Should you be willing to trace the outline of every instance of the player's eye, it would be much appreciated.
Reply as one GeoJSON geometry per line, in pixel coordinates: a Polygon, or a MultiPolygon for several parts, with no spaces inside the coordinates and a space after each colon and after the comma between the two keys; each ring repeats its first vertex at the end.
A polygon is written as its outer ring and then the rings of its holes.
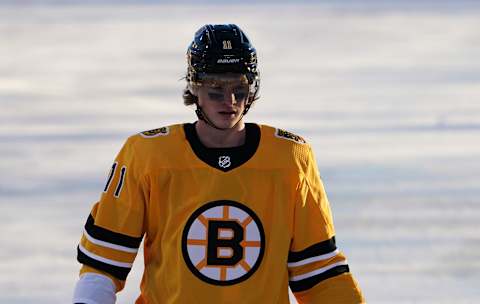
{"type": "Polygon", "coordinates": [[[246,97],[246,93],[244,92],[235,92],[234,94],[236,102],[237,101],[241,101],[245,99],[246,97]]]}
{"type": "Polygon", "coordinates": [[[224,99],[224,94],[220,93],[209,92],[208,95],[211,100],[219,101],[223,101],[224,99]]]}

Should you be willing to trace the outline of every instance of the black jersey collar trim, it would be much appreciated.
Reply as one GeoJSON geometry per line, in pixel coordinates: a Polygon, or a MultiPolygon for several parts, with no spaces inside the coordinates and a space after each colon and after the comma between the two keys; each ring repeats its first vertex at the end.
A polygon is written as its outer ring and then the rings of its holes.
{"type": "Polygon", "coordinates": [[[195,128],[195,124],[189,123],[185,123],[183,127],[185,132],[186,138],[196,156],[202,161],[214,168],[226,172],[232,170],[244,164],[255,154],[260,142],[260,130],[259,126],[253,123],[245,123],[246,133],[246,137],[245,142],[242,146],[226,148],[208,148],[201,143],[195,128]]]}

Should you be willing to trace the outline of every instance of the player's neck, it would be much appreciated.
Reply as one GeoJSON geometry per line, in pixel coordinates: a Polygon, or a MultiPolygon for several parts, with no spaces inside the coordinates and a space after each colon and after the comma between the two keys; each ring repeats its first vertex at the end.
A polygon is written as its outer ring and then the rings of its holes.
{"type": "Polygon", "coordinates": [[[243,120],[238,123],[234,128],[225,130],[219,130],[212,127],[207,124],[203,121],[199,120],[195,125],[196,131],[200,140],[204,146],[211,148],[224,148],[242,146],[245,142],[246,133],[245,126],[243,120]]]}

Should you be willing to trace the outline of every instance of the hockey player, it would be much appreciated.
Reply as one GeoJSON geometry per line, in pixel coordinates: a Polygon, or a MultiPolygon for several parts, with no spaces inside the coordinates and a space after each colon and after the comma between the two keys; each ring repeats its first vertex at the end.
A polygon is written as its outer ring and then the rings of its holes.
{"type": "Polygon", "coordinates": [[[102,195],[89,214],[78,249],[78,261],[83,264],[74,294],[74,303],[115,303],[115,293],[122,289],[142,240],[145,266],[137,304],[190,303],[289,303],[288,286],[299,303],[363,303],[364,299],[342,252],[337,249],[330,208],[310,145],[303,138],[283,130],[264,125],[244,122],[244,116],[258,97],[259,79],[256,51],[243,31],[237,25],[223,25],[206,25],[197,31],[187,53],[188,67],[183,103],[195,106],[198,119],[195,123],[177,124],[139,133],[128,139],[115,160],[102,195]]]}

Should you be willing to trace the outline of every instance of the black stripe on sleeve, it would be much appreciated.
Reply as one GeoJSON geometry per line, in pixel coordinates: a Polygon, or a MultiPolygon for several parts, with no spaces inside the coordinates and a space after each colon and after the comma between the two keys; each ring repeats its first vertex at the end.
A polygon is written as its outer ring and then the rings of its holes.
{"type": "Polygon", "coordinates": [[[296,262],[313,257],[329,253],[337,249],[334,235],[332,238],[322,242],[313,245],[301,251],[297,252],[290,251],[288,258],[288,263],[296,262]]]}
{"type": "Polygon", "coordinates": [[[110,171],[108,179],[104,189],[104,192],[107,192],[111,182],[115,173],[116,169],[118,163],[116,161],[112,166],[110,171]]]}
{"type": "Polygon", "coordinates": [[[126,170],[126,168],[124,165],[121,169],[121,175],[116,189],[114,195],[114,197],[118,198],[122,189],[124,182],[126,170]]]}
{"type": "Polygon", "coordinates": [[[293,293],[294,292],[299,292],[307,290],[311,288],[317,284],[325,280],[336,276],[344,273],[348,273],[349,269],[348,265],[339,265],[329,270],[319,274],[302,280],[296,281],[289,281],[289,285],[293,293]]]}
{"type": "Polygon", "coordinates": [[[81,263],[92,267],[99,270],[104,271],[110,274],[116,278],[120,280],[126,280],[131,268],[128,268],[111,265],[97,260],[93,259],[86,255],[77,247],[77,260],[81,263]]]}
{"type": "Polygon", "coordinates": [[[85,229],[89,235],[96,239],[106,242],[126,247],[134,249],[138,249],[142,240],[142,237],[133,237],[122,234],[115,232],[109,230],[95,225],[93,216],[90,214],[85,225],[85,229]]]}

